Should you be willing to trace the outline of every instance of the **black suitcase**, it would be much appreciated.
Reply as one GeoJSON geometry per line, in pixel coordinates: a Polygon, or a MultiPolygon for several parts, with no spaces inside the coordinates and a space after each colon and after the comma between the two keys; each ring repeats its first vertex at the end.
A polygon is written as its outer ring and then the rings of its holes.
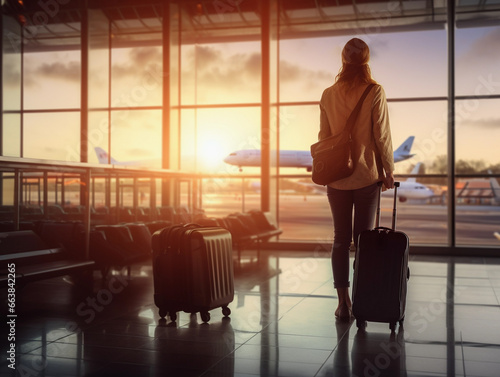
{"type": "Polygon", "coordinates": [[[201,318],[204,322],[208,322],[210,318],[209,310],[222,306],[222,313],[227,317],[231,312],[227,305],[234,300],[234,284],[232,246],[232,240],[230,232],[220,227],[209,227],[205,228],[194,224],[176,225],[156,231],[152,237],[153,260],[154,300],[159,310],[159,314],[162,319],[168,314],[173,322],[177,317],[177,312],[182,311],[190,313],[200,312],[201,318]]]}
{"type": "Polygon", "coordinates": [[[366,321],[381,322],[386,322],[390,324],[390,329],[394,331],[398,322],[402,326],[405,314],[407,287],[409,276],[408,260],[409,256],[409,238],[405,233],[395,230],[396,218],[397,189],[400,183],[396,181],[394,191],[394,202],[392,220],[392,228],[380,227],[380,196],[381,185],[379,185],[379,193],[375,229],[364,231],[359,235],[354,265],[353,294],[353,304],[352,308],[358,329],[366,327],[366,321]]]}

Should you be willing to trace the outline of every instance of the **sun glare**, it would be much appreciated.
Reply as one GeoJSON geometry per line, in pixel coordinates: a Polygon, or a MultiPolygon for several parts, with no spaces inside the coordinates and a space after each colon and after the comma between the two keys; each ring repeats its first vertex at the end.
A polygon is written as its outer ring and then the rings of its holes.
{"type": "Polygon", "coordinates": [[[224,143],[214,137],[209,139],[199,140],[198,143],[198,154],[197,158],[198,164],[199,169],[206,172],[217,173],[214,170],[220,169],[224,164],[223,160],[228,153],[224,147],[224,143]]]}

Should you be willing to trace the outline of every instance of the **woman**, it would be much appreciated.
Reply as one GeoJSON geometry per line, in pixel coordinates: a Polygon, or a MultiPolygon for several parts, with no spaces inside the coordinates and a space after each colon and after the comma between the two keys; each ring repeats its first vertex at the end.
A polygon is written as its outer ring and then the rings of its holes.
{"type": "Polygon", "coordinates": [[[355,124],[352,128],[354,172],[351,176],[328,184],[327,193],[333,219],[334,231],[334,240],[332,248],[332,267],[335,287],[337,291],[339,302],[334,315],[340,319],[349,319],[352,315],[349,291],[349,253],[351,241],[357,246],[357,239],[360,232],[373,228],[377,202],[378,189],[377,182],[382,181],[386,188],[394,188],[394,164],[392,143],[386,97],[383,88],[372,79],[368,63],[370,54],[368,45],[360,39],[354,37],[344,47],[342,53],[342,66],[333,85],[324,90],[320,103],[320,125],[319,140],[338,134],[342,131],[350,114],[368,85],[374,84],[364,101],[355,124]]]}

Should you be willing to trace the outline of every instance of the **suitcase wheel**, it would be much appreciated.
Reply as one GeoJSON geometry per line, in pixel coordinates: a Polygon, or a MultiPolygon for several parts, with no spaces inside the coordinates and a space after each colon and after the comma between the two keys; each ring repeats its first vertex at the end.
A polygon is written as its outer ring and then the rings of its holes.
{"type": "Polygon", "coordinates": [[[177,318],[177,313],[173,311],[169,312],[171,314],[169,315],[172,322],[175,322],[177,318]]]}
{"type": "Polygon", "coordinates": [[[365,329],[367,325],[367,322],[361,319],[356,319],[356,325],[358,328],[359,329],[365,329]]]}
{"type": "Polygon", "coordinates": [[[393,332],[395,332],[396,326],[396,322],[391,322],[389,325],[390,330],[393,332]]]}
{"type": "Polygon", "coordinates": [[[202,321],[205,322],[205,323],[210,321],[210,313],[207,311],[202,311],[204,312],[200,312],[200,316],[202,321]]]}
{"type": "Polygon", "coordinates": [[[226,307],[222,307],[222,312],[225,317],[228,317],[231,313],[231,311],[229,307],[225,306],[226,307]]]}

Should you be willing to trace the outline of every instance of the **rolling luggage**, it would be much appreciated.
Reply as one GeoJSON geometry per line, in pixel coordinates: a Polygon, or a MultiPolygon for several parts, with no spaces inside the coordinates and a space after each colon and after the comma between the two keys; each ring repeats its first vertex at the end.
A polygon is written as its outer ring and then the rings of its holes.
{"type": "Polygon", "coordinates": [[[164,318],[168,314],[171,320],[176,321],[178,311],[184,311],[190,313],[200,312],[202,322],[208,322],[210,318],[209,311],[218,307],[222,307],[222,313],[227,317],[231,312],[227,305],[234,300],[234,285],[232,251],[232,241],[230,232],[220,227],[210,227],[204,228],[194,224],[176,225],[156,231],[152,237],[153,259],[154,297],[155,304],[159,309],[160,318],[164,318]]]}
{"type": "Polygon", "coordinates": [[[395,331],[397,321],[402,326],[404,320],[406,303],[407,283],[409,276],[408,260],[409,254],[409,240],[407,234],[395,230],[396,218],[397,189],[400,183],[396,181],[394,191],[394,202],[392,218],[392,228],[380,227],[380,196],[381,185],[379,185],[379,194],[375,229],[364,231],[359,235],[354,265],[353,294],[353,303],[352,308],[358,329],[366,327],[366,321],[383,322],[389,323],[391,331],[395,331]]]}

